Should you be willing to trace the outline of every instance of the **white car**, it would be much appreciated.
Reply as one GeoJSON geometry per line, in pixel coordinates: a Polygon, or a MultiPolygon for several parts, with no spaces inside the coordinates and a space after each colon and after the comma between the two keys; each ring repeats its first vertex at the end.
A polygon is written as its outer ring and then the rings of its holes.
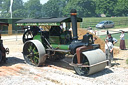
{"type": "Polygon", "coordinates": [[[97,24],[96,27],[97,28],[113,28],[114,26],[114,22],[110,21],[106,21],[108,20],[104,21],[103,21],[97,24]]]}

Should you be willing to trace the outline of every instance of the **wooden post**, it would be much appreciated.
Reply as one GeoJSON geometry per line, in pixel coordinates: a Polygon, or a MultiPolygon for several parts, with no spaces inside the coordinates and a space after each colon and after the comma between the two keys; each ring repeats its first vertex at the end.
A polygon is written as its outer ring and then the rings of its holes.
{"type": "Polygon", "coordinates": [[[8,34],[11,35],[12,33],[12,24],[9,24],[8,29],[8,34]]]}

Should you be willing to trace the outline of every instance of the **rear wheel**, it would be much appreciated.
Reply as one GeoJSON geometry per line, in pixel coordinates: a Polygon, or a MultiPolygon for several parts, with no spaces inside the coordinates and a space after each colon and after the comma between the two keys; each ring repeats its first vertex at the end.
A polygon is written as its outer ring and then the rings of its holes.
{"type": "Polygon", "coordinates": [[[23,43],[24,43],[29,40],[32,40],[33,39],[33,35],[32,31],[28,30],[24,32],[22,39],[23,43]]]}
{"type": "Polygon", "coordinates": [[[45,49],[41,42],[37,40],[32,40],[28,41],[24,44],[23,51],[24,58],[26,62],[27,63],[31,65],[38,66],[42,65],[45,61],[46,60],[45,53],[45,49]]]}
{"type": "Polygon", "coordinates": [[[103,26],[102,29],[105,29],[105,26],[103,26]]]}
{"type": "MultiPolygon", "coordinates": [[[[82,75],[87,75],[89,71],[89,67],[80,67],[74,66],[74,70],[75,70],[77,74],[82,75]]],[[[81,59],[81,63],[84,65],[89,65],[88,59],[82,54],[81,59]]],[[[73,63],[76,64],[77,64],[77,58],[76,53],[75,55],[72,60],[73,60],[73,63]]]]}

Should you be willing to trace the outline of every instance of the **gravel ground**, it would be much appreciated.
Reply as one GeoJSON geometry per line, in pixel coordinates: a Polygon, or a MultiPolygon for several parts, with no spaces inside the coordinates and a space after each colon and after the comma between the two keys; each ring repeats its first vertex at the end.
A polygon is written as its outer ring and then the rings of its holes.
{"type": "Polygon", "coordinates": [[[127,85],[128,83],[128,66],[126,63],[125,65],[125,60],[127,57],[128,51],[126,50],[121,51],[119,55],[116,55],[116,61],[112,62],[114,66],[110,68],[108,67],[107,66],[104,70],[92,75],[88,76],[80,76],[76,74],[75,73],[72,67],[67,64],[68,63],[63,62],[69,58],[67,58],[59,62],[51,62],[47,61],[46,64],[46,66],[42,67],[35,67],[25,64],[24,61],[22,53],[21,54],[23,45],[21,40],[16,40],[18,41],[12,40],[5,40],[4,42],[4,46],[7,47],[9,47],[10,51],[10,53],[11,54],[7,55],[8,59],[6,64],[2,64],[0,67],[0,85],[127,85]]]}
{"type": "Polygon", "coordinates": [[[87,77],[85,76],[80,76],[71,71],[68,70],[63,68],[54,66],[52,67],[41,67],[39,68],[28,65],[21,64],[17,64],[9,67],[1,67],[0,70],[1,72],[2,70],[1,68],[5,69],[2,71],[7,74],[5,74],[1,75],[0,78],[1,85],[127,85],[128,79],[128,69],[120,68],[114,68],[116,67],[111,68],[107,68],[107,67],[102,71],[87,77]]]}

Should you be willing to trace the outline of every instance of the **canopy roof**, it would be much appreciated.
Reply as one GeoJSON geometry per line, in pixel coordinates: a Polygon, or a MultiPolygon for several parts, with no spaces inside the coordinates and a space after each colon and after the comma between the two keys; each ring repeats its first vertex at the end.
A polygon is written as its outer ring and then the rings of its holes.
{"type": "Polygon", "coordinates": [[[2,22],[0,20],[0,25],[10,25],[8,23],[2,22]]]}
{"type": "MultiPolygon", "coordinates": [[[[63,22],[71,22],[71,18],[69,17],[65,17],[63,18],[49,18],[35,19],[25,19],[17,21],[16,24],[18,26],[28,26],[31,25],[29,26],[33,25],[31,26],[45,25],[60,25],[62,21],[63,22]]],[[[82,22],[82,18],[77,18],[77,22],[82,22]]]]}

